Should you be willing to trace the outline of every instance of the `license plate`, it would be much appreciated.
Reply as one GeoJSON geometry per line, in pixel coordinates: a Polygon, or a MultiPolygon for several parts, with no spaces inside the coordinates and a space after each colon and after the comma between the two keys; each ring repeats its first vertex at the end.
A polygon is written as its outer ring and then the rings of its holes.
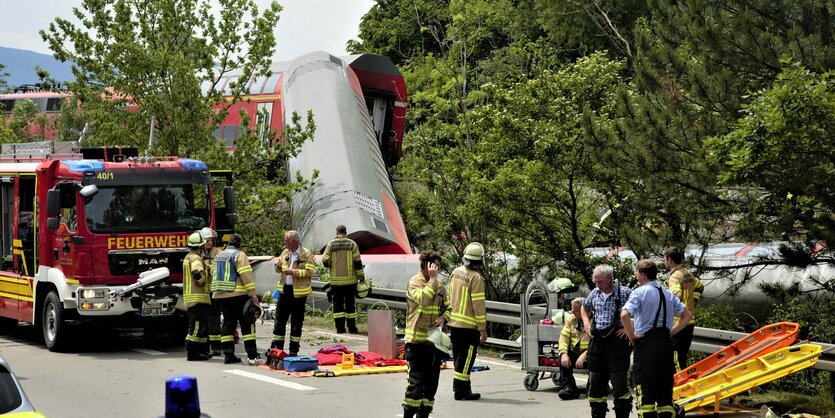
{"type": "Polygon", "coordinates": [[[139,311],[140,316],[146,316],[150,317],[155,316],[162,316],[173,315],[174,307],[171,301],[150,301],[143,303],[142,307],[139,311]]]}

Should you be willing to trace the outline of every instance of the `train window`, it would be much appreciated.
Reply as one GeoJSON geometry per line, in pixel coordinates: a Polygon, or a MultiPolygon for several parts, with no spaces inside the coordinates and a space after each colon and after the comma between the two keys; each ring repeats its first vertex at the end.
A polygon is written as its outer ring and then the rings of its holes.
{"type": "Polygon", "coordinates": [[[229,147],[235,146],[236,142],[237,126],[233,125],[223,125],[223,133],[222,137],[226,146],[229,147]]]}
{"type": "Polygon", "coordinates": [[[208,80],[201,82],[201,92],[203,96],[207,96],[212,86],[212,81],[208,80]]]}
{"type": "Polygon", "coordinates": [[[12,111],[15,105],[15,100],[13,99],[2,99],[4,100],[0,100],[0,111],[8,112],[12,111]]]}
{"type": "Polygon", "coordinates": [[[214,137],[218,139],[222,139],[222,132],[221,127],[218,127],[214,130],[213,135],[214,137]]]}
{"type": "Polygon", "coordinates": [[[266,81],[262,94],[273,94],[276,92],[277,86],[281,77],[281,74],[274,74],[266,81]]]}
{"type": "Polygon", "coordinates": [[[258,77],[253,81],[249,87],[249,94],[256,95],[261,93],[263,85],[267,79],[268,78],[262,77],[258,77]]]}
{"type": "Polygon", "coordinates": [[[46,108],[46,112],[56,112],[60,111],[63,102],[63,98],[57,97],[59,98],[49,98],[47,99],[46,108]]]}
{"type": "Polygon", "coordinates": [[[232,94],[232,85],[233,83],[237,83],[237,77],[231,76],[226,79],[226,80],[222,93],[224,96],[228,96],[232,94]]]}
{"type": "Polygon", "coordinates": [[[31,99],[35,104],[38,112],[44,112],[46,111],[47,103],[47,99],[45,98],[33,98],[35,99],[31,99]]]}
{"type": "Polygon", "coordinates": [[[273,107],[273,103],[270,102],[266,103],[257,103],[257,118],[256,125],[259,139],[262,144],[268,144],[270,141],[269,135],[270,137],[271,122],[273,107]]]}

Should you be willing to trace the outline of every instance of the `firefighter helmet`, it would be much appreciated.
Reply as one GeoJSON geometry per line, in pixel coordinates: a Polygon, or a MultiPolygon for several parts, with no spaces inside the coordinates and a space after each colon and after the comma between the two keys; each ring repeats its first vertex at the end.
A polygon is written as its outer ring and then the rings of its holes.
{"type": "Polygon", "coordinates": [[[187,242],[187,246],[190,248],[197,248],[201,247],[205,244],[205,240],[199,232],[195,232],[190,235],[187,242]]]}
{"type": "Polygon", "coordinates": [[[448,355],[452,348],[452,344],[450,336],[445,333],[438,327],[431,327],[427,330],[428,332],[428,339],[436,348],[438,350],[448,355]]]}
{"type": "Polygon", "coordinates": [[[361,299],[369,296],[372,292],[372,287],[370,283],[365,281],[357,282],[356,289],[356,297],[361,299]]]}
{"type": "Polygon", "coordinates": [[[577,292],[578,288],[570,279],[566,278],[557,278],[548,283],[547,287],[549,292],[561,294],[568,293],[572,293],[577,292]]]}
{"type": "Polygon", "coordinates": [[[472,242],[466,246],[463,256],[464,259],[472,261],[482,261],[484,254],[484,247],[480,243],[476,242],[472,242]]]}
{"type": "Polygon", "coordinates": [[[251,299],[250,299],[244,304],[243,311],[243,315],[253,321],[260,318],[262,315],[262,309],[260,305],[251,299]]]}
{"type": "Polygon", "coordinates": [[[199,232],[205,241],[206,240],[211,239],[209,238],[216,239],[217,238],[217,234],[215,231],[208,227],[203,227],[199,232]]]}

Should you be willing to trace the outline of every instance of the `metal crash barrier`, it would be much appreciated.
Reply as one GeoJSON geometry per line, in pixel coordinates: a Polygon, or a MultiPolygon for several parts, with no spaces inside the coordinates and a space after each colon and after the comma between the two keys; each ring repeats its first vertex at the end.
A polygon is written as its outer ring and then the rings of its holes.
{"type": "MultiPolygon", "coordinates": [[[[691,350],[700,352],[713,353],[744,337],[749,334],[737,332],[706,328],[695,327],[691,350]]],[[[521,310],[519,304],[490,301],[486,301],[488,322],[521,326],[521,310]]],[[[371,296],[363,299],[357,299],[356,303],[370,305],[381,302],[393,309],[406,310],[406,294],[405,290],[374,288],[371,296]]],[[[816,342],[811,343],[822,345],[823,353],[813,368],[826,371],[835,372],[835,346],[831,344],[816,342]]],[[[488,338],[487,344],[514,349],[521,349],[521,344],[515,341],[505,340],[494,338],[488,338]]],[[[312,284],[314,297],[325,298],[325,293],[320,291],[325,283],[313,280],[312,284]]],[[[543,307],[528,307],[533,312],[541,314],[546,311],[543,307]]]]}

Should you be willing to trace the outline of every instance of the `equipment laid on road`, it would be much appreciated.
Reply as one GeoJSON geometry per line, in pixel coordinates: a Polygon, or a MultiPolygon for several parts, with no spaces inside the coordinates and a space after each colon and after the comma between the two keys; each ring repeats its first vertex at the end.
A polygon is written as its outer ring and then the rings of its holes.
{"type": "Polygon", "coordinates": [[[520,302],[522,351],[521,350],[522,370],[527,372],[522,384],[528,391],[535,391],[539,385],[539,380],[549,377],[558,388],[562,387],[559,359],[553,345],[559,342],[561,326],[550,324],[542,324],[551,314],[552,302],[556,306],[562,293],[549,292],[545,284],[534,280],[528,287],[520,302]],[[544,299],[545,310],[541,313],[533,313],[533,307],[531,303],[535,296],[544,299]],[[547,353],[543,350],[551,350],[547,353]]]}
{"type": "Polygon", "coordinates": [[[795,343],[800,326],[796,323],[790,322],[780,322],[760,328],[721,350],[675,374],[674,379],[674,388],[709,375],[720,370],[763,355],[791,345],[795,343]]]}
{"type": "Polygon", "coordinates": [[[315,357],[305,356],[295,356],[291,357],[287,357],[283,358],[283,365],[285,370],[292,372],[299,372],[316,370],[318,367],[318,361],[315,357]]]}
{"type": "Polygon", "coordinates": [[[809,367],[815,364],[822,352],[822,346],[815,344],[802,344],[788,347],[760,356],[674,388],[673,397],[676,406],[686,411],[701,407],[713,406],[714,412],[718,412],[721,400],[764,384],[809,367]]]}

